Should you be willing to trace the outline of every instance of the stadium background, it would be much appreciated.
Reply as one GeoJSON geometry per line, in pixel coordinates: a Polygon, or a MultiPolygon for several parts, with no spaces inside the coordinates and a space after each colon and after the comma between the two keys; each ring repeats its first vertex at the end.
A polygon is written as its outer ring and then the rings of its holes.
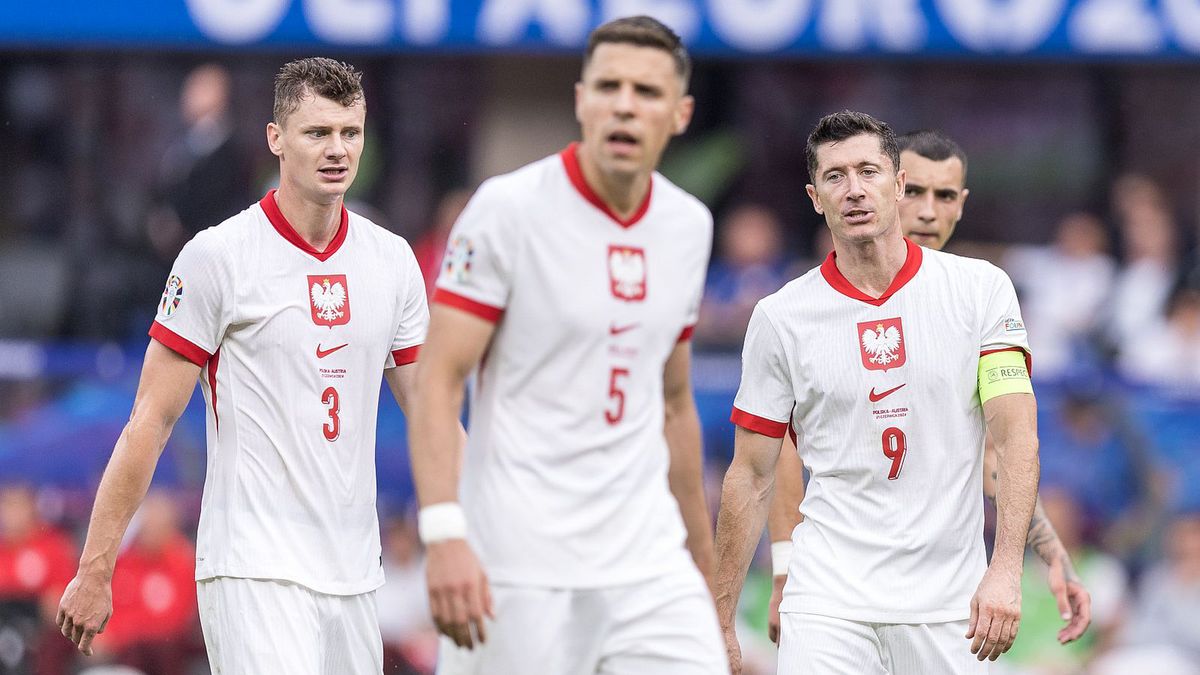
{"type": "MultiPolygon", "coordinates": [[[[668,151],[662,172],[706,201],[717,217],[718,238],[697,345],[695,373],[714,501],[733,440],[727,414],[739,373],[737,350],[751,303],[816,262],[828,244],[803,192],[805,134],[821,115],[844,107],[871,112],[901,130],[938,127],[956,138],[968,153],[970,199],[951,250],[994,260],[1014,276],[1034,341],[1043,466],[1042,494],[1094,597],[1095,620],[1085,643],[1066,650],[1052,643],[1057,620],[1036,560],[1028,564],[1023,632],[1001,673],[1189,672],[1200,664],[1200,285],[1195,249],[1200,222],[1200,0],[174,0],[134,2],[47,0],[5,7],[0,25],[0,312],[0,673],[69,673],[84,665],[47,626],[62,585],[71,577],[98,478],[129,411],[150,319],[174,254],[191,233],[243,208],[273,185],[276,160],[262,147],[273,73],[286,59],[316,54],[343,57],[366,72],[368,145],[350,203],[411,241],[429,270],[436,269],[447,225],[478,181],[557,150],[576,137],[571,94],[586,33],[606,19],[633,13],[653,13],[683,34],[695,57],[696,122],[668,151]]],[[[88,666],[125,664],[146,673],[206,673],[195,614],[189,551],[204,473],[203,401],[197,395],[169,442],[155,478],[155,495],[135,520],[114,581],[118,612],[88,666]]],[[[390,673],[425,672],[432,662],[401,414],[385,395],[379,420],[378,472],[389,582],[379,595],[390,673]]],[[[742,637],[755,672],[773,672],[765,636],[766,566],[761,555],[746,591],[742,637]]]]}

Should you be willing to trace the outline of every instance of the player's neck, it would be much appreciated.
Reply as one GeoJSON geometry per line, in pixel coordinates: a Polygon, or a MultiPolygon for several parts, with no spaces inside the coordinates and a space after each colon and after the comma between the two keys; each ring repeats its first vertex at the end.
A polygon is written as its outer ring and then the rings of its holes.
{"type": "Polygon", "coordinates": [[[851,242],[834,239],[835,261],[838,269],[846,280],[859,290],[873,297],[880,297],[886,292],[906,261],[908,253],[907,245],[897,228],[873,240],[858,242],[851,242]]]}
{"type": "Polygon", "coordinates": [[[582,151],[579,157],[580,168],[588,185],[603,202],[619,217],[623,219],[631,217],[642,205],[650,188],[651,174],[615,174],[602,172],[596,162],[590,161],[582,151]]]}
{"type": "Polygon", "coordinates": [[[294,228],[298,235],[316,251],[325,251],[336,235],[341,222],[341,215],[343,202],[341,198],[330,204],[321,204],[302,198],[294,192],[286,189],[282,184],[274,196],[280,211],[289,224],[294,228]]]}

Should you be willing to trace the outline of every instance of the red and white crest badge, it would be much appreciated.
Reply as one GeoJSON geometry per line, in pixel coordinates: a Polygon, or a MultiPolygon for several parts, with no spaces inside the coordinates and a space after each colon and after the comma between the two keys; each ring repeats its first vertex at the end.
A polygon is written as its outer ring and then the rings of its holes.
{"type": "Polygon", "coordinates": [[[906,361],[905,340],[900,317],[877,321],[857,323],[857,332],[863,366],[869,370],[880,370],[884,371],[904,365],[906,361]]]}
{"type": "Polygon", "coordinates": [[[311,315],[315,325],[328,327],[347,324],[350,319],[350,302],[346,275],[307,275],[311,315]]]}
{"type": "Polygon", "coordinates": [[[627,301],[640,301],[645,300],[647,289],[645,254],[642,248],[624,246],[610,245],[608,249],[608,269],[610,277],[610,289],[614,297],[627,301]]]}

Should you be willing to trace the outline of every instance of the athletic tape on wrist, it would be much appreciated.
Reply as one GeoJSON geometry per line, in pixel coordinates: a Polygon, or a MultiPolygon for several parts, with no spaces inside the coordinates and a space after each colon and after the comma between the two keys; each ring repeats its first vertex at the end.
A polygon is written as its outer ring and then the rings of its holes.
{"type": "Polygon", "coordinates": [[[793,545],[789,539],[785,541],[780,541],[772,542],[770,547],[771,551],[772,569],[773,576],[787,576],[790,559],[792,553],[793,545]]]}
{"type": "Polygon", "coordinates": [[[460,504],[456,502],[444,502],[421,508],[418,513],[418,524],[419,538],[424,545],[452,539],[465,539],[467,535],[467,524],[465,514],[460,504]]]}

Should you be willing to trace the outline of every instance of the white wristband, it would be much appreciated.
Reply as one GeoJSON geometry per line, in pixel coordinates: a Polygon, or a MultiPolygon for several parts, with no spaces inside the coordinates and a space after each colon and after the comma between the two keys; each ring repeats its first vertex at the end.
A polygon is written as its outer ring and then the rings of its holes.
{"type": "Polygon", "coordinates": [[[792,540],[780,541],[772,542],[770,546],[772,563],[772,572],[773,576],[787,576],[789,565],[793,547],[792,540]]]}
{"type": "Polygon", "coordinates": [[[466,539],[467,533],[467,524],[465,514],[459,503],[455,502],[443,502],[421,508],[418,513],[418,531],[421,542],[426,545],[452,539],[466,539]]]}

